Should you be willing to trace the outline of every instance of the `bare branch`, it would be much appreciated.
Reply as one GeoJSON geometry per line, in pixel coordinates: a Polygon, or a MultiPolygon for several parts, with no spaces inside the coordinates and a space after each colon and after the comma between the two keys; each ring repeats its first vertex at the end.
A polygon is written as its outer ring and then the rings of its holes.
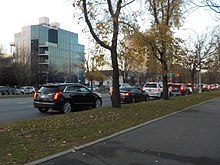
{"type": "Polygon", "coordinates": [[[111,0],[107,0],[108,4],[108,8],[110,13],[113,18],[114,15],[113,8],[111,2],[111,0]]]}
{"type": "Polygon", "coordinates": [[[87,4],[86,0],[83,0],[83,4],[84,14],[85,20],[89,28],[90,32],[95,40],[101,45],[105,48],[110,50],[111,49],[109,45],[105,44],[104,42],[100,40],[94,31],[94,30],[90,21],[88,17],[87,4]]]}
{"type": "Polygon", "coordinates": [[[129,5],[135,1],[136,0],[131,0],[130,2],[126,3],[126,4],[121,6],[121,8],[123,8],[129,5]]]}

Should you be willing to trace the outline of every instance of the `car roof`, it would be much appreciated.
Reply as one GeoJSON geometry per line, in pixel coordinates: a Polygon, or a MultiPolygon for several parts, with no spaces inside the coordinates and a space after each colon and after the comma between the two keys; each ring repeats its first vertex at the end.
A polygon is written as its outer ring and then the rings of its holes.
{"type": "Polygon", "coordinates": [[[161,82],[147,82],[144,84],[164,84],[161,82]]]}
{"type": "Polygon", "coordinates": [[[74,85],[79,85],[84,86],[82,84],[76,83],[46,83],[48,84],[43,84],[44,87],[52,86],[56,87],[61,86],[74,85]]]}
{"type": "Polygon", "coordinates": [[[126,90],[137,89],[141,89],[141,88],[134,86],[128,86],[126,87],[121,87],[118,89],[122,90],[126,90]]]}

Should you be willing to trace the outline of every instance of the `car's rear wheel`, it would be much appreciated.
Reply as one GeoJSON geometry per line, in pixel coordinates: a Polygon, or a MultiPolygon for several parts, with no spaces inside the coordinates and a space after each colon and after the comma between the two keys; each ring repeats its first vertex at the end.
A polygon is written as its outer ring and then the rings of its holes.
{"type": "Polygon", "coordinates": [[[49,108],[38,108],[39,111],[43,113],[44,113],[48,112],[49,108]]]}
{"type": "Polygon", "coordinates": [[[151,100],[150,99],[150,97],[148,95],[145,97],[145,101],[151,100]]]}
{"type": "Polygon", "coordinates": [[[132,103],[136,103],[136,99],[133,97],[131,101],[132,103]]]}
{"type": "Polygon", "coordinates": [[[70,102],[69,101],[65,101],[63,105],[63,110],[62,108],[63,113],[70,113],[72,110],[72,106],[70,102]]]}
{"type": "Polygon", "coordinates": [[[100,99],[97,99],[94,104],[93,108],[97,108],[102,106],[102,103],[100,99]]]}
{"type": "Polygon", "coordinates": [[[168,95],[170,96],[168,97],[172,97],[172,93],[170,91],[168,95]]]}

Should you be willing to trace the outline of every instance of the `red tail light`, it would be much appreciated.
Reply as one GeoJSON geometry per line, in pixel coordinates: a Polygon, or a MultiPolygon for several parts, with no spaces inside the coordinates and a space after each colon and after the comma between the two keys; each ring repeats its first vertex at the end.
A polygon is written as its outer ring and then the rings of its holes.
{"type": "Polygon", "coordinates": [[[122,94],[124,95],[122,96],[129,96],[131,94],[127,92],[122,94]]]}
{"type": "Polygon", "coordinates": [[[56,92],[53,97],[53,100],[57,100],[59,95],[63,93],[61,92],[56,92]]]}
{"type": "Polygon", "coordinates": [[[37,93],[36,91],[34,94],[34,99],[36,99],[38,94],[37,93]]]}
{"type": "Polygon", "coordinates": [[[184,89],[183,85],[182,87],[181,85],[180,90],[183,91],[184,89]]]}

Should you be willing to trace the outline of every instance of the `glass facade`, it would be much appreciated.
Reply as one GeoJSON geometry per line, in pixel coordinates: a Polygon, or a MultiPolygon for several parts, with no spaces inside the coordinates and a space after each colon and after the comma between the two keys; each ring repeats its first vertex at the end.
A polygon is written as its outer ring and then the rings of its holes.
{"type": "MultiPolygon", "coordinates": [[[[37,73],[33,73],[36,75],[37,74],[39,84],[47,82],[77,82],[84,83],[85,79],[83,75],[84,71],[82,67],[84,63],[84,53],[85,49],[84,45],[78,44],[78,34],[58,28],[42,25],[34,25],[30,26],[30,35],[31,43],[37,40],[38,46],[38,51],[35,47],[35,51],[31,51],[32,57],[37,54],[38,60],[38,65],[34,64],[32,59],[32,67],[36,67],[37,73]]],[[[31,50],[34,48],[32,43],[31,50]]],[[[35,46],[36,48],[36,43],[35,46]]]]}

